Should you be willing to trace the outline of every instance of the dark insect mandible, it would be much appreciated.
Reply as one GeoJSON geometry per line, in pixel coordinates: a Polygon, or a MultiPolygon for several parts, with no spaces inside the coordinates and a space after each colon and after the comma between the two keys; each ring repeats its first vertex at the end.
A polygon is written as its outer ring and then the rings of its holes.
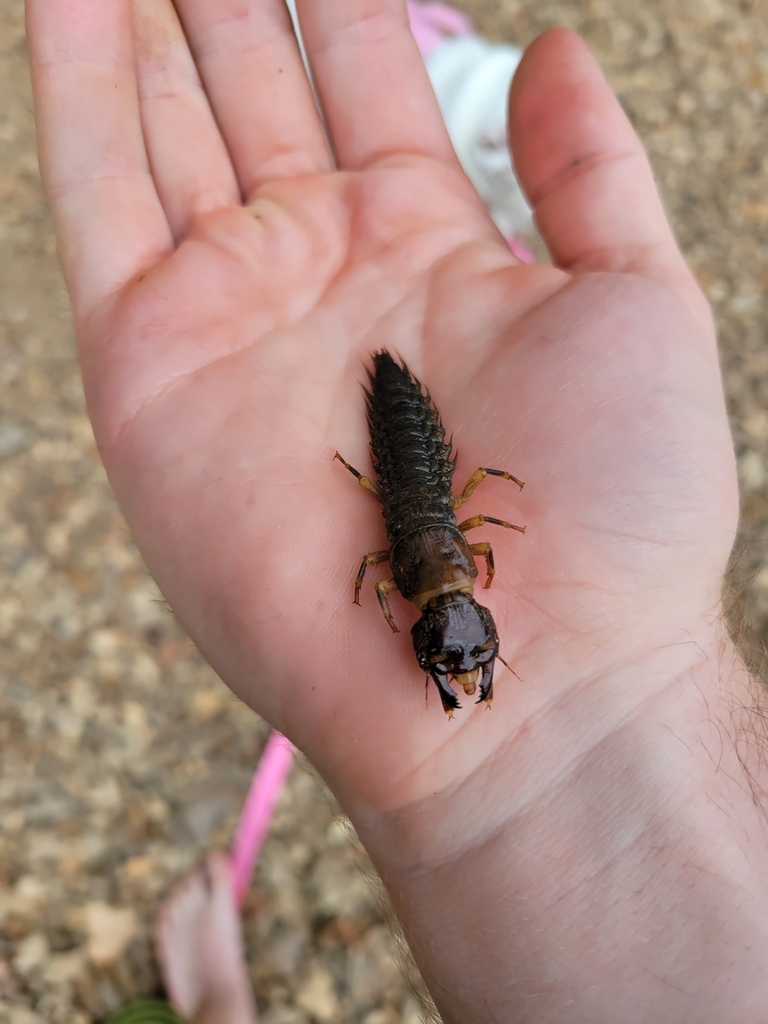
{"type": "Polygon", "coordinates": [[[464,533],[487,522],[524,533],[526,528],[479,514],[457,524],[455,510],[467,500],[487,475],[500,476],[523,487],[523,483],[504,470],[477,468],[458,496],[450,490],[456,462],[434,403],[405,365],[398,364],[386,350],[374,354],[367,405],[375,483],[358,472],[336,452],[335,456],[381,504],[391,548],[366,554],[356,577],[354,603],[359,604],[360,589],[368,566],[389,560],[394,578],[374,585],[384,615],[393,632],[398,632],[386,596],[396,589],[423,613],[411,630],[418,665],[436,682],[444,710],[451,717],[460,706],[451,678],[471,697],[479,689],[478,701],[490,705],[493,694],[494,661],[499,655],[499,640],[490,611],[473,600],[473,589],[478,572],[473,556],[483,556],[487,566],[486,588],[490,587],[495,571],[491,545],[485,542],[468,545],[464,533]]]}

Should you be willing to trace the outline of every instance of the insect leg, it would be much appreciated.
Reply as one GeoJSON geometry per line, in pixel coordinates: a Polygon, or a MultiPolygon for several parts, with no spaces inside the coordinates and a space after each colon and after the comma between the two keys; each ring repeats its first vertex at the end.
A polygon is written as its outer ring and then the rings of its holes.
{"type": "Polygon", "coordinates": [[[461,708],[461,706],[456,693],[449,684],[446,677],[441,675],[436,672],[430,673],[438,689],[443,709],[449,718],[454,718],[454,711],[461,708]]]}
{"type": "Polygon", "coordinates": [[[355,592],[354,603],[360,605],[359,595],[363,580],[366,570],[369,565],[377,564],[388,559],[390,551],[379,551],[370,553],[363,558],[355,583],[355,592]]]}
{"type": "Polygon", "coordinates": [[[495,572],[495,568],[493,554],[491,545],[487,542],[480,542],[469,546],[471,553],[485,558],[487,570],[487,577],[484,585],[484,589],[490,588],[495,572]]]}
{"type": "Polygon", "coordinates": [[[361,474],[345,460],[343,458],[337,450],[333,459],[340,461],[345,468],[346,468],[357,478],[359,485],[373,495],[378,501],[382,502],[383,500],[381,493],[373,481],[368,477],[361,474]]]}
{"type": "Polygon", "coordinates": [[[527,527],[515,525],[497,518],[477,515],[457,525],[462,534],[485,523],[494,524],[520,532],[525,533],[527,527]]]}
{"type": "Polygon", "coordinates": [[[485,702],[488,709],[490,708],[493,697],[493,676],[494,662],[491,661],[483,666],[479,697],[476,703],[485,702]]]}
{"type": "Polygon", "coordinates": [[[397,633],[399,630],[392,616],[387,599],[387,594],[397,589],[397,585],[393,579],[376,582],[375,588],[381,608],[384,615],[393,632],[397,633]]]}
{"type": "Polygon", "coordinates": [[[486,476],[490,475],[494,476],[498,476],[511,481],[517,484],[522,491],[524,483],[506,471],[480,467],[469,478],[462,492],[457,495],[452,495],[453,508],[457,508],[467,500],[486,476]]]}

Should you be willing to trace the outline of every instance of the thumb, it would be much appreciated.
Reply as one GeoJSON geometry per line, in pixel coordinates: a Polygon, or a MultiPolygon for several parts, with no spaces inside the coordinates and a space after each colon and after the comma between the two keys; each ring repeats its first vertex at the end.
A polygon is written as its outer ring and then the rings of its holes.
{"type": "Polygon", "coordinates": [[[675,290],[710,334],[714,334],[709,306],[680,253],[665,214],[643,146],[585,44],[571,32],[557,28],[538,38],[527,50],[514,78],[510,99],[510,140],[517,174],[535,210],[536,221],[556,265],[575,272],[598,271],[637,273],[656,279],[675,290]]]}

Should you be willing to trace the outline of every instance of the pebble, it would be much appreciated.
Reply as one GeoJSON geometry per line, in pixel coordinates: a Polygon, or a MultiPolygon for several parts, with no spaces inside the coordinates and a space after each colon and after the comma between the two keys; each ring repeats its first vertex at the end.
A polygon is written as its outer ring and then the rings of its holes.
{"type": "Polygon", "coordinates": [[[14,969],[21,975],[26,975],[42,967],[50,953],[48,940],[45,934],[38,931],[26,936],[19,944],[13,962],[14,969]]]}
{"type": "Polygon", "coordinates": [[[87,952],[93,963],[101,966],[113,963],[120,959],[137,932],[139,923],[135,911],[128,907],[113,907],[100,901],[89,903],[84,909],[83,916],[88,937],[87,952]]]}
{"type": "Polygon", "coordinates": [[[331,974],[317,962],[311,966],[309,977],[299,988],[296,998],[296,1004],[319,1022],[328,1022],[338,1020],[340,1009],[331,974]]]}
{"type": "Polygon", "coordinates": [[[30,436],[28,431],[24,428],[16,424],[9,423],[7,424],[0,424],[0,460],[9,458],[19,453],[25,449],[30,442],[30,436]]]}

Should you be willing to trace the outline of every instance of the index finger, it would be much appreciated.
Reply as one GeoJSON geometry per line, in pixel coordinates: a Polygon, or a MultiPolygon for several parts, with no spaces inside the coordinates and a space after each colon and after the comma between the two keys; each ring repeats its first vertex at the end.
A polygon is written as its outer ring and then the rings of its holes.
{"type": "Polygon", "coordinates": [[[27,14],[41,169],[57,224],[59,246],[76,318],[82,318],[139,272],[155,263],[174,248],[172,236],[152,179],[142,133],[134,62],[131,7],[127,0],[27,0],[27,14]]]}

